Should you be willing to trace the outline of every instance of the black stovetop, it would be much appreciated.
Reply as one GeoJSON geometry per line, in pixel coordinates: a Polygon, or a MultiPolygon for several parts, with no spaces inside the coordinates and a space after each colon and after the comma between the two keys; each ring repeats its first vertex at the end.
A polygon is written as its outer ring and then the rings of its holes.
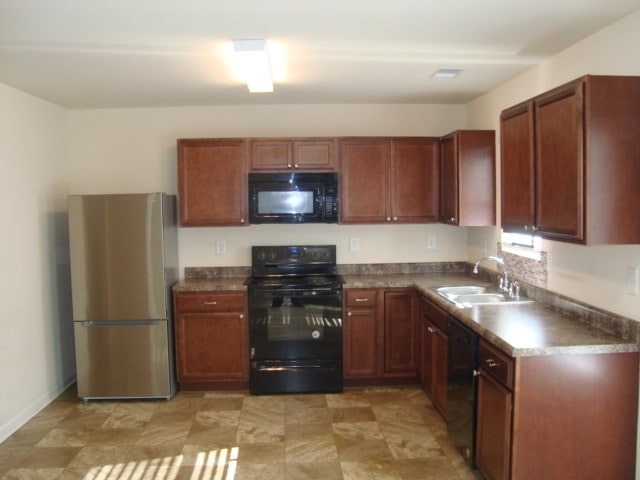
{"type": "Polygon", "coordinates": [[[336,245],[290,245],[288,246],[252,246],[252,275],[246,284],[252,289],[293,289],[298,290],[327,289],[341,288],[342,280],[336,273],[336,245]]]}

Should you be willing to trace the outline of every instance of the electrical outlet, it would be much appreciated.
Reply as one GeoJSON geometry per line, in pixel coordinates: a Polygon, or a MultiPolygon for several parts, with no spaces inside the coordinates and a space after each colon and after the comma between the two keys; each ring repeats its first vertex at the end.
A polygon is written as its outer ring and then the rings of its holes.
{"type": "Polygon", "coordinates": [[[215,245],[216,250],[216,254],[221,255],[227,254],[226,253],[226,241],[224,240],[216,240],[215,245]]]}
{"type": "Polygon", "coordinates": [[[638,295],[638,267],[627,267],[627,294],[632,295],[638,295]]]}
{"type": "Polygon", "coordinates": [[[360,246],[359,239],[359,237],[350,237],[349,242],[351,252],[352,251],[358,251],[360,246]]]}
{"type": "Polygon", "coordinates": [[[434,236],[428,236],[427,239],[427,249],[436,249],[436,237],[434,236]]]}

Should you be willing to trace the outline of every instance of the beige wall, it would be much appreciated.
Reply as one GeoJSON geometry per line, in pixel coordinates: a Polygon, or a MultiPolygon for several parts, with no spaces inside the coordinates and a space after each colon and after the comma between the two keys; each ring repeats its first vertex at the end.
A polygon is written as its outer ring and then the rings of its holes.
{"type": "MultiPolygon", "coordinates": [[[[168,108],[150,109],[84,110],[69,112],[71,147],[69,171],[70,190],[74,193],[103,192],[123,192],[159,190],[176,193],[176,138],[266,136],[364,136],[368,135],[393,136],[440,136],[465,125],[465,107],[432,105],[304,105],[300,106],[168,108]]],[[[181,274],[186,266],[250,266],[250,246],[260,244],[307,243],[336,243],[339,263],[455,261],[466,259],[466,230],[435,224],[431,225],[377,226],[308,225],[257,225],[246,227],[206,228],[180,228],[179,233],[181,274]],[[347,246],[351,236],[360,238],[360,250],[352,253],[347,246]],[[225,240],[226,254],[216,255],[215,240],[225,240]],[[426,240],[429,235],[436,236],[437,249],[426,249],[426,240]]]]}
{"type": "Polygon", "coordinates": [[[0,442],[59,394],[75,377],[74,356],[70,318],[70,291],[66,250],[67,238],[66,211],[66,178],[67,114],[65,110],[0,84],[0,130],[2,137],[0,144],[0,214],[3,224],[0,240],[0,264],[2,268],[0,279],[0,304],[3,308],[0,321],[0,442]]]}
{"type": "MultiPolygon", "coordinates": [[[[499,115],[501,110],[563,83],[587,74],[640,75],[640,56],[636,47],[640,44],[640,10],[633,14],[564,51],[552,59],[509,82],[502,85],[470,103],[467,114],[470,128],[493,128],[499,131],[499,115]]],[[[627,267],[640,266],[640,246],[601,246],[587,247],[549,241],[544,243],[544,249],[552,254],[549,275],[549,289],[616,313],[640,320],[640,296],[627,295],[626,282],[627,267]]],[[[498,238],[498,228],[486,229],[469,229],[468,255],[471,260],[478,257],[483,244],[483,238],[491,238],[494,245],[498,238]]],[[[636,216],[640,212],[629,212],[636,216]]]]}

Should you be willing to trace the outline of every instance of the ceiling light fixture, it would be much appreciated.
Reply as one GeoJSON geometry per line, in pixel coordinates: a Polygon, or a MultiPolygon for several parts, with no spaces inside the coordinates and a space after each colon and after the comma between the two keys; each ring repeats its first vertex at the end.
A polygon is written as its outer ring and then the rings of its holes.
{"type": "Polygon", "coordinates": [[[256,93],[273,92],[273,84],[266,41],[263,39],[243,39],[241,40],[233,40],[235,64],[238,71],[238,75],[247,83],[248,88],[251,93],[256,93]]]}
{"type": "Polygon", "coordinates": [[[464,71],[463,69],[449,68],[442,68],[444,69],[439,69],[434,72],[431,76],[433,78],[445,78],[447,79],[456,77],[464,71]]]}

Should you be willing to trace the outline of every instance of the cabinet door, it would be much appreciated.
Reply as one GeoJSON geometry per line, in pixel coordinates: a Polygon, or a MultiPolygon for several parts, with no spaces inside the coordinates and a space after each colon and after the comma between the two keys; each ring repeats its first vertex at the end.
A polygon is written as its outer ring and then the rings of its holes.
{"type": "Polygon", "coordinates": [[[293,157],[292,142],[287,139],[277,139],[255,139],[250,141],[250,147],[251,169],[256,171],[267,170],[285,170],[293,168],[293,157]]]}
{"type": "Polygon", "coordinates": [[[442,139],[440,143],[441,155],[441,182],[442,186],[441,195],[441,219],[443,223],[458,225],[459,220],[458,211],[458,186],[457,137],[453,134],[442,139]]]}
{"type": "Polygon", "coordinates": [[[481,369],[478,381],[477,414],[476,447],[476,465],[485,477],[489,480],[508,480],[510,476],[511,427],[512,393],[497,382],[492,376],[481,369]]]}
{"type": "Polygon", "coordinates": [[[390,144],[388,140],[380,139],[349,139],[341,141],[340,146],[341,215],[340,223],[386,223],[390,221],[389,196],[390,144]]]}
{"type": "Polygon", "coordinates": [[[432,401],[443,417],[446,418],[447,406],[448,370],[448,337],[442,330],[435,328],[432,334],[433,348],[433,376],[432,401]]]}
{"type": "Polygon", "coordinates": [[[414,291],[385,291],[385,315],[384,319],[385,329],[385,352],[384,373],[394,377],[396,373],[405,376],[415,376],[416,368],[414,333],[416,314],[416,301],[414,291]]]}
{"type": "Polygon", "coordinates": [[[439,139],[396,139],[392,141],[391,172],[391,211],[393,221],[403,223],[437,222],[439,218],[439,139]]]}
{"type": "Polygon", "coordinates": [[[424,389],[431,399],[437,409],[443,417],[446,417],[447,398],[447,384],[448,340],[447,335],[443,332],[427,319],[423,319],[421,326],[422,345],[421,360],[422,365],[421,378],[421,382],[424,389]]]}
{"type": "Polygon", "coordinates": [[[433,335],[435,331],[431,323],[424,316],[420,324],[421,341],[420,364],[420,375],[421,383],[423,388],[430,398],[433,398],[434,370],[434,348],[433,335]]]}
{"type": "Polygon", "coordinates": [[[496,224],[495,199],[495,132],[491,130],[460,130],[442,138],[440,143],[441,151],[441,191],[441,216],[444,223],[462,226],[490,226],[496,224]]]}
{"type": "Polygon", "coordinates": [[[247,193],[246,164],[246,143],[242,140],[178,140],[178,175],[179,221],[182,226],[194,226],[245,225],[247,193]]]}
{"type": "Polygon", "coordinates": [[[583,82],[578,82],[540,97],[535,102],[536,136],[536,197],[537,203],[536,216],[538,229],[548,237],[579,241],[583,239],[584,204],[584,153],[583,149],[584,135],[583,127],[584,119],[583,92],[583,82]]]}
{"type": "Polygon", "coordinates": [[[504,111],[501,116],[501,223],[503,228],[512,231],[520,231],[531,232],[536,224],[535,218],[534,151],[533,107],[531,102],[526,102],[504,111]]]}
{"type": "Polygon", "coordinates": [[[318,138],[316,139],[298,139],[293,141],[293,152],[294,168],[302,170],[337,170],[336,139],[324,139],[318,138]]]}
{"type": "Polygon", "coordinates": [[[377,339],[378,333],[376,309],[372,308],[350,308],[347,312],[344,327],[344,378],[374,377],[378,377],[377,358],[377,339]]]}
{"type": "Polygon", "coordinates": [[[176,352],[178,381],[248,380],[248,340],[245,314],[238,312],[221,312],[219,313],[179,313],[176,319],[176,352]]]}

